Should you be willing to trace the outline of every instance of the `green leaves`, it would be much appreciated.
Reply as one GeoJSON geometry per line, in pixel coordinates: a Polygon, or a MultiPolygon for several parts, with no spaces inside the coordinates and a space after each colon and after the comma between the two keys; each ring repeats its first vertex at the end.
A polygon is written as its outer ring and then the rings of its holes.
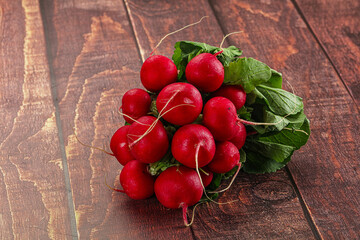
{"type": "Polygon", "coordinates": [[[224,67],[225,73],[224,80],[224,84],[231,85],[242,85],[246,93],[248,93],[255,89],[256,86],[260,84],[268,81],[272,75],[270,67],[263,63],[259,61],[252,58],[240,58],[236,61],[231,63],[227,66],[224,67]]]}
{"type": "Polygon", "coordinates": [[[260,85],[257,87],[257,91],[256,93],[258,97],[263,99],[270,110],[276,114],[280,115],[295,114],[302,110],[303,109],[303,105],[302,100],[301,98],[293,94],[282,89],[269,87],[264,85],[260,85]]]}
{"type": "MultiPolygon", "coordinates": [[[[198,55],[202,53],[209,53],[213,54],[217,52],[221,51],[221,49],[204,43],[187,41],[180,41],[175,43],[175,50],[172,58],[179,71],[178,78],[180,80],[185,80],[185,72],[186,66],[191,59],[198,55]]],[[[223,53],[217,56],[219,60],[223,65],[227,65],[231,62],[236,60],[242,54],[241,50],[234,46],[230,46],[230,47],[222,49],[223,53]]]]}
{"type": "Polygon", "coordinates": [[[248,137],[244,146],[247,156],[246,162],[244,164],[243,171],[250,173],[260,173],[273,172],[285,166],[290,161],[292,154],[307,142],[310,132],[309,120],[305,118],[302,124],[289,124],[280,131],[281,132],[275,131],[269,132],[255,136],[250,136],[248,137]]]}
{"type": "Polygon", "coordinates": [[[256,174],[257,173],[266,173],[275,172],[280,169],[286,165],[286,163],[281,163],[274,160],[266,157],[260,156],[254,152],[251,151],[247,153],[247,161],[245,165],[244,163],[243,169],[245,172],[250,173],[256,174]]]}

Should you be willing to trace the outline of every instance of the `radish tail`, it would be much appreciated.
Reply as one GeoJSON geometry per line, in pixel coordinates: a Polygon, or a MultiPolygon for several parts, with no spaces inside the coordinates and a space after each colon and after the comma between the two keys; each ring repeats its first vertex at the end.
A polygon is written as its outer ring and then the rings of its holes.
{"type": "Polygon", "coordinates": [[[237,164],[238,168],[231,181],[227,187],[219,191],[214,191],[208,193],[219,193],[227,191],[231,186],[233,183],[238,174],[241,167],[241,163],[240,162],[237,164]]]}
{"type": "Polygon", "coordinates": [[[201,185],[202,185],[203,189],[205,195],[208,200],[219,205],[226,204],[237,201],[239,200],[236,200],[224,203],[220,203],[215,201],[208,196],[204,185],[199,171],[198,163],[198,159],[199,151],[201,146],[199,143],[196,148],[195,157],[196,171],[199,177],[201,185]]]}
{"type": "Polygon", "coordinates": [[[196,207],[201,204],[205,202],[200,202],[198,203],[193,207],[191,220],[189,224],[188,222],[187,215],[188,206],[185,204],[182,205],[183,214],[183,218],[184,224],[187,228],[188,227],[192,225],[194,220],[195,212],[196,207]]]}
{"type": "Polygon", "coordinates": [[[238,32],[234,32],[230,33],[223,37],[222,41],[219,48],[222,49],[222,46],[226,38],[231,35],[240,33],[243,31],[236,31],[238,32]]]}
{"type": "Polygon", "coordinates": [[[74,132],[75,137],[80,144],[86,147],[98,150],[103,152],[109,155],[114,156],[115,156],[114,154],[109,152],[104,149],[96,147],[89,145],[86,144],[79,140],[79,139],[76,133],[75,134],[75,129],[74,132]]]}
{"type": "Polygon", "coordinates": [[[190,226],[188,222],[187,216],[187,212],[188,206],[185,204],[182,205],[182,209],[183,217],[184,225],[188,227],[189,226],[190,226]]]}
{"type": "Polygon", "coordinates": [[[203,19],[209,17],[207,16],[203,16],[199,21],[185,26],[179,29],[165,35],[159,42],[155,47],[150,54],[151,57],[155,51],[159,46],[165,38],[171,35],[181,31],[191,26],[193,26],[200,23],[203,19]]]}
{"type": "Polygon", "coordinates": [[[131,116],[124,113],[120,112],[120,108],[118,112],[120,115],[121,115],[126,117],[139,124],[144,125],[149,125],[147,124],[142,123],[131,117],[131,116]]]}
{"type": "Polygon", "coordinates": [[[104,178],[105,184],[109,189],[110,189],[114,191],[121,192],[121,193],[125,193],[125,191],[120,189],[116,189],[112,187],[107,184],[106,176],[106,174],[104,178]]]}

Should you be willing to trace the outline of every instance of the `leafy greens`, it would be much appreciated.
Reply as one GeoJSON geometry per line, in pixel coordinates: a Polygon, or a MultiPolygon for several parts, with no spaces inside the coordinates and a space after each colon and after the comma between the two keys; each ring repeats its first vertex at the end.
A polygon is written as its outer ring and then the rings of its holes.
{"type": "MultiPolygon", "coordinates": [[[[224,66],[225,73],[224,84],[229,85],[241,85],[247,94],[247,100],[245,105],[242,109],[238,110],[238,116],[243,119],[250,121],[268,123],[265,125],[252,126],[247,126],[247,132],[255,131],[256,134],[248,136],[244,146],[240,151],[242,158],[242,168],[245,172],[252,173],[261,173],[274,172],[283,167],[290,161],[293,153],[306,143],[310,134],[310,123],[303,111],[304,106],[301,98],[286,90],[282,89],[282,74],[272,69],[264,63],[252,58],[240,57],[243,53],[239,48],[232,46],[222,49],[204,43],[185,41],[180,41],[175,44],[175,50],[172,58],[179,71],[178,79],[181,81],[186,81],[185,72],[186,66],[191,59],[202,53],[209,53],[213,54],[222,50],[224,51],[216,57],[224,66]]],[[[235,169],[230,172],[225,174],[215,174],[214,179],[207,189],[214,190],[220,185],[222,178],[229,178],[237,170],[235,169]]]]}

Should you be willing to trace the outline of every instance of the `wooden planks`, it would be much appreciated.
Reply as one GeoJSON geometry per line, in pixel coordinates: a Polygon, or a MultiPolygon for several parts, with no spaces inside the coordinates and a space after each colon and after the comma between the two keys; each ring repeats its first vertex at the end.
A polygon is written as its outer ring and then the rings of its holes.
{"type": "Polygon", "coordinates": [[[124,122],[118,112],[122,96],[129,89],[140,86],[139,74],[141,61],[131,27],[122,1],[60,1],[42,1],[42,5],[46,27],[51,66],[57,86],[57,95],[59,102],[61,122],[69,167],[72,191],[74,198],[76,221],[79,239],[139,239],[154,238],[154,231],[157,237],[175,239],[181,234],[187,239],[192,238],[190,229],[177,227],[182,225],[181,213],[166,211],[153,199],[142,201],[131,200],[126,196],[109,190],[104,183],[105,175],[110,183],[121,189],[118,178],[120,166],[114,158],[103,153],[80,145],[75,138],[74,131],[83,142],[108,149],[111,136],[124,122]],[[164,213],[159,219],[159,212],[164,213]]]}
{"type": "Polygon", "coordinates": [[[305,110],[311,121],[312,134],[307,145],[300,150],[294,157],[289,167],[301,195],[321,237],[328,239],[354,239],[359,238],[359,231],[360,207],[358,186],[360,181],[358,155],[359,157],[359,126],[355,123],[359,122],[359,114],[356,105],[319,46],[291,2],[276,1],[252,2],[212,1],[217,16],[226,32],[244,30],[244,35],[231,38],[231,43],[246,49],[245,55],[257,57],[283,73],[285,78],[295,87],[296,93],[304,98],[305,110]]]}
{"type": "Polygon", "coordinates": [[[55,110],[51,93],[49,71],[47,63],[43,27],[38,2],[34,1],[22,0],[24,1],[0,1],[0,28],[1,34],[0,49],[0,90],[0,223],[0,239],[7,239],[72,239],[68,209],[67,192],[64,179],[63,166],[60,152],[57,127],[55,119],[55,110]]]}
{"type": "Polygon", "coordinates": [[[304,0],[300,1],[295,1],[314,33],[316,37],[324,48],[327,54],[330,58],[344,83],[347,87],[358,106],[360,106],[360,35],[360,1],[350,1],[352,0],[343,1],[337,0],[333,1],[317,0],[315,1],[304,0]]]}
{"type": "MultiPolygon", "coordinates": [[[[252,175],[242,174],[236,181],[237,186],[220,198],[219,202],[225,202],[236,199],[240,201],[229,205],[205,205],[197,207],[196,219],[192,227],[195,238],[203,239],[216,238],[224,239],[243,238],[249,239],[254,238],[285,238],[289,236],[294,238],[305,239],[313,239],[313,234],[305,218],[301,206],[287,175],[283,170],[275,174],[263,175],[252,175]],[[267,190],[268,186],[272,186],[272,191],[267,190]]],[[[195,22],[203,16],[208,15],[208,19],[198,25],[171,36],[162,43],[156,53],[171,57],[174,43],[179,40],[189,40],[206,42],[217,46],[221,41],[223,33],[207,1],[192,1],[191,5],[181,2],[162,2],[154,1],[150,3],[143,1],[126,1],[129,13],[139,45],[141,56],[145,59],[157,43],[164,35],[190,23],[195,22]]]]}
{"type": "Polygon", "coordinates": [[[328,239],[359,238],[359,165],[357,161],[359,153],[359,112],[355,102],[359,103],[358,69],[350,66],[359,66],[357,36],[358,5],[353,1],[325,3],[317,0],[315,6],[308,1],[296,2],[332,61],[330,63],[291,1],[209,1],[193,1],[191,6],[183,2],[167,1],[120,1],[40,1],[5,1],[0,1],[0,67],[0,189],[0,239],[70,239],[79,237],[85,239],[168,239],[177,239],[180,235],[187,239],[195,238],[242,239],[285,238],[310,239],[319,236],[328,239]],[[105,187],[104,178],[117,187],[120,167],[114,158],[80,145],[75,138],[74,131],[83,142],[93,145],[107,148],[111,134],[124,122],[117,112],[122,96],[126,90],[140,86],[139,75],[141,60],[146,58],[162,36],[189,23],[198,21],[203,15],[210,15],[203,23],[172,36],[165,40],[156,52],[171,57],[175,41],[185,39],[218,45],[224,33],[243,30],[243,34],[230,37],[228,42],[243,47],[245,55],[260,59],[283,73],[305,100],[306,112],[312,121],[312,135],[309,144],[296,154],[289,168],[296,184],[295,189],[285,170],[265,175],[248,175],[243,173],[237,178],[236,186],[217,199],[222,203],[232,200],[239,200],[225,205],[206,204],[198,207],[193,228],[183,228],[180,210],[166,210],[153,198],[146,201],[134,201],[105,187]],[[309,225],[305,218],[296,191],[297,187],[305,203],[304,207],[310,214],[309,225]],[[71,190],[67,188],[66,162],[69,167],[71,190]],[[55,106],[59,106],[61,122],[57,124],[55,106]],[[65,144],[66,156],[61,155],[62,144],[65,144]],[[313,221],[315,225],[314,234],[309,227],[313,221]],[[44,36],[40,7],[46,31],[44,36]],[[346,84],[352,96],[347,93],[342,81],[346,84]],[[332,64],[340,74],[340,80],[332,64]],[[74,203],[75,213],[71,211],[74,203]]]}

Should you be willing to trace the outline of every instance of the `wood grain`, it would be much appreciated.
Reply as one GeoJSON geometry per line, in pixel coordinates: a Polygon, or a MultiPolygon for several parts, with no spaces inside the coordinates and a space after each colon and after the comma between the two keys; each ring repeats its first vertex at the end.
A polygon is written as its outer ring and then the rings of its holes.
{"type": "Polygon", "coordinates": [[[112,134],[125,123],[117,111],[121,104],[122,95],[131,88],[140,87],[139,73],[141,65],[141,60],[125,9],[121,1],[59,1],[52,3],[48,1],[43,1],[42,6],[46,23],[47,40],[50,44],[51,64],[56,82],[64,138],[74,199],[77,229],[81,239],[175,239],[180,235],[187,239],[191,238],[191,229],[182,228],[181,212],[167,211],[157,203],[155,198],[142,201],[135,201],[120,193],[113,192],[106,187],[104,180],[106,176],[109,184],[121,189],[118,178],[121,167],[116,159],[101,152],[81,146],[75,138],[74,131],[81,140],[88,144],[109,149],[109,142],[112,134]]]}
{"type": "Polygon", "coordinates": [[[344,83],[347,87],[350,93],[356,102],[358,107],[360,106],[360,23],[360,2],[348,0],[344,1],[336,0],[332,1],[318,0],[314,1],[304,0],[296,2],[315,35],[321,43],[334,65],[344,83]]]}
{"type": "Polygon", "coordinates": [[[226,1],[211,1],[217,16],[226,32],[243,30],[244,35],[230,38],[230,43],[242,47],[245,51],[245,55],[258,58],[283,73],[285,79],[293,85],[297,94],[304,98],[305,112],[311,121],[311,136],[308,144],[295,154],[289,168],[314,223],[321,236],[326,239],[359,239],[360,201],[360,193],[358,189],[360,181],[359,168],[360,141],[359,134],[359,115],[358,108],[309,30],[290,1],[285,5],[283,1],[241,2],[228,0],[226,1]]]}
{"type": "Polygon", "coordinates": [[[58,138],[54,107],[51,92],[49,71],[47,62],[43,27],[38,2],[34,1],[22,0],[24,1],[0,1],[0,52],[0,90],[0,149],[0,239],[72,239],[69,221],[68,204],[58,138]]]}
{"type": "MultiPolygon", "coordinates": [[[[284,170],[275,174],[261,175],[251,175],[243,174],[239,176],[234,187],[218,200],[224,202],[236,199],[240,202],[224,205],[211,204],[199,206],[196,212],[195,221],[192,227],[195,239],[249,239],[282,238],[313,239],[313,234],[303,214],[301,206],[292,186],[291,182],[284,170]],[[271,191],[267,190],[269,186],[273,187],[271,191]]],[[[155,1],[149,3],[145,1],[126,1],[129,13],[138,41],[141,54],[144,60],[160,39],[166,34],[190,23],[195,22],[203,16],[208,15],[208,19],[198,25],[171,36],[163,42],[158,49],[156,53],[171,57],[173,50],[173,46],[176,41],[183,40],[201,41],[218,46],[222,39],[223,33],[207,1],[192,1],[191,5],[184,2],[166,1],[167,2],[155,1]]]]}

